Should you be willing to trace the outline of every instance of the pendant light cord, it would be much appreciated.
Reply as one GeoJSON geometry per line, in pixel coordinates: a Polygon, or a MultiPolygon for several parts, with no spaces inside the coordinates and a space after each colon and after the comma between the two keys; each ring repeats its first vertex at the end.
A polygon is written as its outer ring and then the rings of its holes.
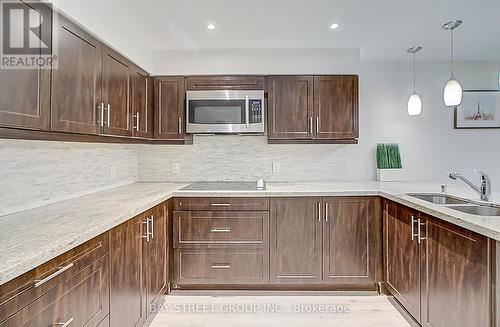
{"type": "Polygon", "coordinates": [[[451,68],[451,79],[454,79],[454,29],[451,29],[451,64],[450,62],[451,68]]]}
{"type": "Polygon", "coordinates": [[[413,92],[415,95],[416,91],[416,53],[413,53],[413,92]]]}

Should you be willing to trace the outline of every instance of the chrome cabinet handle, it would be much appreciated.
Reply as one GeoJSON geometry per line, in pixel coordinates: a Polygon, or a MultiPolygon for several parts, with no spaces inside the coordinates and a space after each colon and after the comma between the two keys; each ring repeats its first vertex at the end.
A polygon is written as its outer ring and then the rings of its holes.
{"type": "Polygon", "coordinates": [[[110,105],[108,102],[107,109],[107,126],[109,129],[110,125],[110,105]]]}
{"type": "Polygon", "coordinates": [[[216,263],[212,264],[211,268],[214,269],[229,269],[231,268],[231,264],[227,263],[220,264],[216,263]]]}
{"type": "Polygon", "coordinates": [[[249,97],[250,96],[246,95],[245,100],[245,105],[246,121],[246,127],[249,128],[249,97]]]}
{"type": "Polygon", "coordinates": [[[411,217],[411,240],[414,241],[416,236],[417,236],[419,235],[415,234],[415,223],[416,221],[413,215],[411,217]]]}
{"type": "Polygon", "coordinates": [[[74,319],[72,316],[70,319],[65,322],[56,323],[56,326],[65,327],[69,326],[73,321],[74,319]]]}
{"type": "Polygon", "coordinates": [[[310,116],[310,133],[312,134],[314,133],[313,128],[313,118],[314,117],[310,116]]]}
{"type": "Polygon", "coordinates": [[[422,223],[420,218],[419,220],[418,218],[418,240],[417,238],[418,244],[421,244],[421,241],[427,239],[427,237],[422,237],[421,234],[421,227],[427,227],[427,222],[422,223]]]}
{"type": "Polygon", "coordinates": [[[212,203],[211,206],[227,206],[225,207],[231,206],[231,203],[212,203]]]}
{"type": "Polygon", "coordinates": [[[154,215],[151,215],[150,219],[151,225],[151,239],[154,239],[154,215]]]}
{"type": "Polygon", "coordinates": [[[132,116],[136,118],[136,125],[132,128],[135,128],[136,131],[139,131],[140,127],[140,113],[138,112],[137,111],[136,115],[132,116]]]}
{"type": "Polygon", "coordinates": [[[316,133],[319,133],[320,131],[320,120],[319,116],[316,116],[316,133]]]}
{"type": "Polygon", "coordinates": [[[178,133],[179,135],[182,134],[182,117],[179,117],[178,120],[178,133]]]}
{"type": "Polygon", "coordinates": [[[146,234],[141,237],[144,238],[145,238],[148,243],[150,240],[149,223],[149,218],[146,219],[146,220],[141,223],[146,224],[146,234]]]}
{"type": "Polygon", "coordinates": [[[326,201],[325,204],[325,215],[324,213],[325,218],[325,222],[328,223],[329,207],[328,203],[326,201]]]}
{"type": "Polygon", "coordinates": [[[321,222],[321,202],[317,202],[317,217],[319,222],[321,222]]]}
{"type": "Polygon", "coordinates": [[[99,107],[98,105],[98,107],[100,111],[100,117],[101,115],[100,122],[100,126],[103,127],[104,127],[104,111],[105,109],[104,104],[102,101],[99,107]]]}
{"type": "Polygon", "coordinates": [[[230,232],[231,230],[231,228],[229,227],[212,227],[211,230],[211,232],[230,232]]]}
{"type": "Polygon", "coordinates": [[[57,271],[44,278],[40,280],[34,280],[35,284],[34,285],[35,288],[37,288],[47,282],[54,278],[73,267],[75,263],[71,263],[66,266],[62,267],[59,267],[57,271]]]}

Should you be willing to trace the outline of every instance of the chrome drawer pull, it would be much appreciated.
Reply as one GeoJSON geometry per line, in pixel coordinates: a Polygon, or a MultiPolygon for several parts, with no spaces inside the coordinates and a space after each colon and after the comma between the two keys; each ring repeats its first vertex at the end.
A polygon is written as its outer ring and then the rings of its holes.
{"type": "Polygon", "coordinates": [[[231,267],[231,265],[229,264],[212,264],[211,268],[214,269],[230,269],[231,267]]]}
{"type": "Polygon", "coordinates": [[[212,203],[211,206],[231,206],[231,204],[229,203],[212,203]]]}
{"type": "Polygon", "coordinates": [[[34,286],[36,288],[40,286],[54,278],[66,271],[72,268],[74,265],[75,264],[71,263],[66,266],[57,268],[60,269],[50,275],[40,280],[34,280],[35,283],[34,286]]]}
{"type": "Polygon", "coordinates": [[[229,227],[212,227],[211,230],[211,232],[230,232],[231,230],[231,228],[229,227]]]}
{"type": "Polygon", "coordinates": [[[56,323],[56,326],[65,327],[69,326],[73,321],[74,319],[73,317],[71,318],[67,321],[66,322],[56,323]]]}

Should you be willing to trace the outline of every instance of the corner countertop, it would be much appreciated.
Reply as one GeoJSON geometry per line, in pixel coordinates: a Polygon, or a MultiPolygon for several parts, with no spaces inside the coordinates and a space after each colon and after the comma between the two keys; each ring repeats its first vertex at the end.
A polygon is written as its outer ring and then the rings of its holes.
{"type": "MultiPolygon", "coordinates": [[[[385,182],[268,182],[264,191],[184,191],[180,189],[188,183],[137,183],[12,214],[0,216],[0,285],[9,281],[97,236],[102,233],[167,200],[172,197],[184,197],[197,196],[208,197],[251,196],[271,197],[312,196],[381,196],[407,206],[494,239],[500,242],[500,217],[474,216],[408,196],[407,193],[440,193],[440,184],[404,182],[391,183],[385,182]]],[[[471,199],[477,199],[477,194],[461,186],[451,186],[448,190],[448,194],[471,199]]],[[[500,194],[495,194],[494,198],[499,204],[500,194]]]]}
{"type": "Polygon", "coordinates": [[[187,184],[157,183],[137,183],[68,200],[0,217],[0,285],[5,283],[109,230],[145,211],[171,198],[173,191],[180,189],[187,184]]]}

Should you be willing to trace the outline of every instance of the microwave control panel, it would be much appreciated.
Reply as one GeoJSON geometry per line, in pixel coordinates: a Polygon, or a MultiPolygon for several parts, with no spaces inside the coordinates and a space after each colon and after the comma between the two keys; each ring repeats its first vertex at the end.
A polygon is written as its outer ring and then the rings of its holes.
{"type": "Polygon", "coordinates": [[[260,99],[256,100],[254,99],[250,99],[249,102],[249,123],[262,123],[262,117],[263,113],[262,106],[262,100],[260,99]]]}

